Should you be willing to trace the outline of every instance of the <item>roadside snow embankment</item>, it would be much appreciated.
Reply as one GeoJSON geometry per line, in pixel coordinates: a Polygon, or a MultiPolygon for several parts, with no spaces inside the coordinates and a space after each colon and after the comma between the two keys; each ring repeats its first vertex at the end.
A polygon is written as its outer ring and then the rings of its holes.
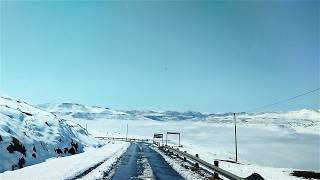
{"type": "Polygon", "coordinates": [[[83,153],[71,156],[58,158],[50,159],[45,162],[14,171],[7,171],[1,174],[0,175],[0,179],[5,180],[18,180],[22,179],[26,180],[43,179],[54,179],[59,180],[66,179],[70,179],[74,178],[83,173],[92,167],[94,167],[98,164],[103,163],[95,169],[90,172],[82,177],[82,179],[103,179],[104,173],[112,168],[112,164],[116,162],[119,157],[125,152],[129,145],[129,143],[125,142],[117,142],[115,143],[110,143],[100,148],[89,148],[83,153]]]}
{"type": "Polygon", "coordinates": [[[87,131],[79,125],[71,121],[58,118],[56,115],[39,109],[32,106],[25,102],[6,96],[0,96],[0,159],[0,172],[18,169],[31,165],[42,162],[49,158],[54,157],[67,156],[83,152],[84,147],[89,146],[96,147],[100,146],[99,142],[89,135],[87,131]]]}

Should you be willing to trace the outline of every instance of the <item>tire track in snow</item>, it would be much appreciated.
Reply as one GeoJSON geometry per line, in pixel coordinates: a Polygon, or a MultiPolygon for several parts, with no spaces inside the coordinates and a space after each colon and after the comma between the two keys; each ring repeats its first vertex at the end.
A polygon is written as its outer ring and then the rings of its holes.
{"type": "Polygon", "coordinates": [[[143,152],[143,148],[140,146],[139,145],[141,156],[143,158],[139,159],[138,164],[140,164],[141,165],[143,170],[141,175],[138,176],[138,178],[145,180],[153,180],[155,179],[154,176],[152,169],[149,163],[147,158],[146,157],[143,152]]]}
{"type": "Polygon", "coordinates": [[[115,152],[108,157],[106,158],[102,161],[90,167],[83,171],[79,174],[71,178],[68,178],[68,180],[83,179],[101,179],[107,174],[110,172],[120,159],[121,155],[127,150],[128,146],[126,146],[115,152]]]}
{"type": "Polygon", "coordinates": [[[119,164],[115,170],[114,176],[111,177],[112,180],[135,179],[152,180],[154,179],[159,180],[172,180],[170,179],[179,180],[185,179],[171,167],[164,159],[161,155],[152,149],[147,144],[143,143],[135,143],[135,142],[130,145],[127,152],[123,155],[122,159],[119,164]]]}

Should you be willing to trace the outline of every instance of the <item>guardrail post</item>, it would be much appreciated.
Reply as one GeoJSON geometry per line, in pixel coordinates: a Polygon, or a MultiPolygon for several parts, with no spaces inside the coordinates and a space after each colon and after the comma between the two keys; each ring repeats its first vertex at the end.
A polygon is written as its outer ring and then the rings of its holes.
{"type": "MultiPolygon", "coordinates": [[[[219,167],[219,161],[218,160],[214,160],[214,166],[219,167]]],[[[214,173],[214,179],[219,179],[219,174],[215,172],[214,173]]]]}
{"type": "MultiPolygon", "coordinates": [[[[194,165],[195,169],[198,170],[199,168],[199,163],[196,162],[194,165]]],[[[199,158],[199,154],[195,154],[195,157],[198,158],[199,158]]]]}
{"type": "Polygon", "coordinates": [[[199,168],[199,163],[195,163],[194,166],[197,171],[199,168]]]}

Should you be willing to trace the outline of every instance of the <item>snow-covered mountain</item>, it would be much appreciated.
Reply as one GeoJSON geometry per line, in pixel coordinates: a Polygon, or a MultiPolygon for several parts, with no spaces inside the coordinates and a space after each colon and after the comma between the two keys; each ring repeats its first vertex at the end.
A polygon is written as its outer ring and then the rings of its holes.
{"type": "Polygon", "coordinates": [[[113,110],[108,109],[110,108],[105,108],[97,106],[88,106],[76,103],[46,103],[48,104],[43,104],[36,106],[39,108],[52,113],[56,115],[67,117],[84,119],[91,120],[98,118],[108,117],[113,116],[124,116],[129,115],[124,112],[113,110]]]}
{"type": "Polygon", "coordinates": [[[206,118],[208,116],[207,114],[203,114],[199,112],[189,111],[184,112],[170,111],[159,112],[155,111],[138,111],[135,110],[131,111],[124,111],[127,113],[133,115],[137,115],[154,120],[158,121],[177,120],[175,121],[186,120],[198,120],[206,118]]]}
{"type": "Polygon", "coordinates": [[[112,110],[108,108],[104,108],[96,106],[89,106],[83,105],[76,103],[48,103],[39,105],[38,106],[39,108],[58,115],[67,116],[75,118],[92,119],[111,116],[121,116],[122,118],[139,119],[143,118],[151,120],[161,121],[174,120],[200,120],[205,118],[209,116],[208,114],[204,114],[199,112],[189,111],[183,112],[171,111],[157,112],[159,111],[146,110],[142,111],[136,110],[130,110],[126,111],[118,110],[112,110]]]}
{"type": "MultiPolygon", "coordinates": [[[[0,99],[0,157],[1,161],[0,166],[0,172],[17,169],[27,166],[42,162],[51,157],[67,156],[82,152],[85,146],[99,146],[99,143],[92,137],[88,133],[83,127],[71,121],[63,119],[56,115],[42,110],[27,103],[17,99],[2,95],[0,99]]],[[[90,111],[87,109],[83,108],[81,109],[74,109],[74,111],[90,111]]]]}

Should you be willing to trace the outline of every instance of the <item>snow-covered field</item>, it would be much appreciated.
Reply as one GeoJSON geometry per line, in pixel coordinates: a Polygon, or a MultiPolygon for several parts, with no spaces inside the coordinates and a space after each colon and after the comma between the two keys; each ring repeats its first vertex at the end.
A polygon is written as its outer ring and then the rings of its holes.
{"type": "MultiPolygon", "coordinates": [[[[129,137],[152,138],[154,133],[165,133],[168,131],[181,132],[181,141],[184,149],[193,154],[198,153],[200,157],[211,162],[215,159],[224,159],[231,160],[235,159],[233,113],[217,114],[204,114],[196,112],[185,112],[183,113],[171,111],[162,112],[148,111],[127,111],[113,110],[100,107],[90,107],[77,104],[66,103],[62,104],[46,104],[38,106],[46,110],[62,116],[67,119],[71,119],[83,126],[88,126],[88,131],[96,136],[114,136],[125,137],[126,125],[129,124],[129,137]]],[[[269,174],[287,174],[294,169],[320,171],[320,134],[318,130],[320,129],[320,114],[319,110],[310,110],[304,109],[299,111],[283,112],[249,113],[241,113],[237,114],[238,148],[238,153],[239,161],[248,165],[241,168],[234,168],[239,170],[238,174],[249,175],[255,169],[268,177],[269,174]]],[[[177,143],[177,137],[170,135],[169,137],[170,143],[177,143]]],[[[225,166],[234,166],[229,163],[225,166]]]]}
{"type": "MultiPolygon", "coordinates": [[[[55,176],[59,179],[68,178],[80,173],[89,167],[103,160],[103,164],[83,178],[90,179],[101,177],[124,151],[128,147],[127,143],[108,144],[99,149],[103,145],[92,136],[102,136],[125,137],[127,123],[129,126],[129,138],[147,138],[152,139],[154,133],[180,132],[182,148],[192,154],[199,154],[202,159],[212,163],[215,159],[234,160],[235,156],[234,143],[233,113],[224,113],[206,114],[192,111],[184,112],[167,111],[163,112],[149,111],[124,111],[94,106],[95,107],[72,103],[50,104],[43,104],[35,107],[23,101],[5,96],[1,96],[0,107],[0,153],[1,164],[0,172],[6,171],[0,174],[0,179],[10,179],[15,178],[50,179],[55,176]],[[59,172],[53,173],[43,173],[60,164],[59,172]],[[5,170],[17,169],[22,167],[26,168],[12,171],[5,170]],[[84,127],[88,127],[87,131],[84,127]]],[[[255,172],[260,174],[267,179],[296,179],[288,174],[293,170],[307,170],[320,171],[320,110],[310,110],[304,109],[299,111],[283,112],[249,113],[238,113],[236,117],[237,121],[238,143],[238,157],[240,164],[221,162],[221,167],[245,178],[255,172]]],[[[168,139],[171,145],[177,144],[177,136],[170,135],[168,139]]]]}

